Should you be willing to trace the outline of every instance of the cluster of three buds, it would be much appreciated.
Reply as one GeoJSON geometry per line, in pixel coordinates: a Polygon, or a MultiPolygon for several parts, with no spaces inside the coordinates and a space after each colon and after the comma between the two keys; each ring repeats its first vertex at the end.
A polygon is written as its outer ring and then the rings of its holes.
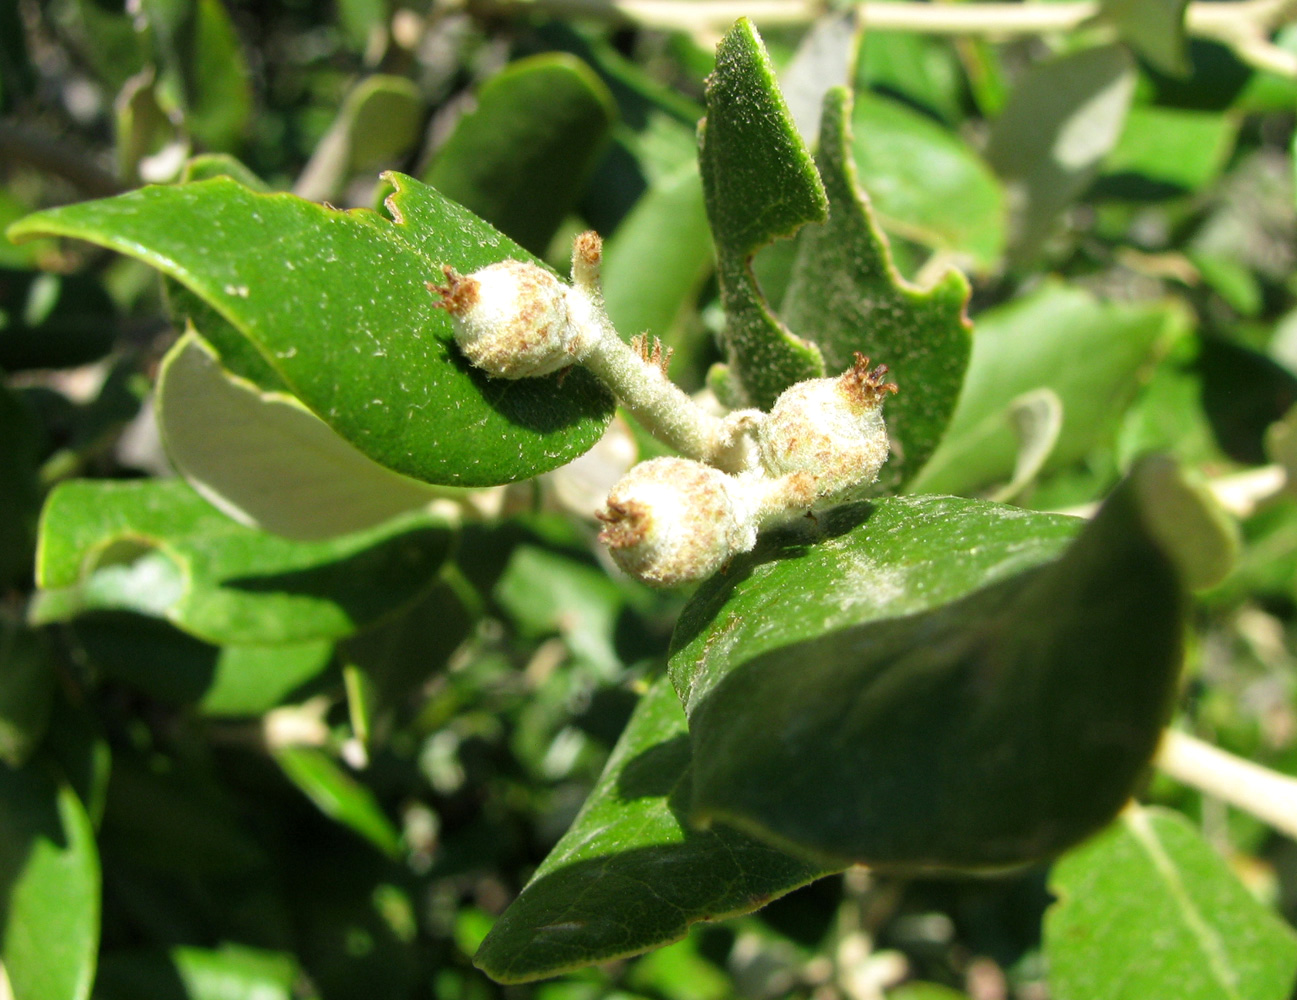
{"type": "Polygon", "coordinates": [[[592,369],[651,431],[693,458],[655,458],[635,466],[614,486],[597,518],[604,523],[600,536],[620,568],[654,586],[671,586],[705,579],[736,555],[754,548],[760,528],[825,503],[844,499],[875,480],[890,451],[881,402],[896,386],[885,381],[886,366],[869,369],[869,360],[857,354],[855,365],[839,377],[808,380],[792,385],[777,398],[770,412],[739,410],[725,418],[712,417],[666,378],[660,355],[622,343],[606,314],[597,282],[601,250],[598,235],[586,233],[574,245],[572,286],[535,264],[509,259],[463,276],[446,266],[444,284],[429,284],[452,317],[455,340],[470,362],[493,376],[513,379],[545,375],[579,362],[592,369]]]}

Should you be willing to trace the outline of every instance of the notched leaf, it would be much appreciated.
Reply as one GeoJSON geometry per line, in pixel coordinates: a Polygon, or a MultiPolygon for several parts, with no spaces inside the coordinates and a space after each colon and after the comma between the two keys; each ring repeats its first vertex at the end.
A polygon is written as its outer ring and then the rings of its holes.
{"type": "Polygon", "coordinates": [[[718,280],[726,321],[724,340],[728,371],[711,379],[726,403],[768,408],[787,385],[825,374],[819,349],[795,336],[774,315],[758,287],[751,268],[752,255],[776,238],[792,236],[806,222],[823,221],[828,208],[823,186],[780,93],[767,55],[752,23],[742,18],[718,46],[715,72],[708,78],[706,93],[708,115],[700,130],[700,167],[708,216],[716,247],[718,280]]]}
{"type": "Polygon", "coordinates": [[[835,87],[825,98],[818,162],[831,207],[826,224],[806,226],[798,236],[798,256],[782,311],[789,326],[818,345],[831,372],[849,369],[856,351],[885,362],[901,390],[887,405],[887,422],[896,453],[882,471],[882,488],[893,488],[915,475],[935,449],[952,416],[968,364],[971,348],[971,325],[964,314],[970,291],[966,278],[952,269],[924,290],[907,283],[894,268],[887,240],[874,221],[868,196],[859,188],[851,151],[851,97],[847,90],[835,87]]]}

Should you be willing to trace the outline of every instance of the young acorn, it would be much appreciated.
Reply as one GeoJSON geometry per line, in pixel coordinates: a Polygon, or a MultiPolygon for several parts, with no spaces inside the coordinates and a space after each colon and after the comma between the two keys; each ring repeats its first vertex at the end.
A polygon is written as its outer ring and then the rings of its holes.
{"type": "Polygon", "coordinates": [[[754,549],[761,528],[806,510],[816,498],[811,476],[803,471],[774,479],[756,470],[734,476],[692,459],[663,456],[635,465],[612,489],[603,508],[594,515],[605,525],[599,536],[620,569],[654,586],[667,587],[696,582],[711,576],[734,556],[754,549]]]}
{"type": "Polygon", "coordinates": [[[703,579],[716,571],[733,555],[753,549],[757,539],[756,515],[739,479],[696,461],[678,457],[660,457],[637,464],[612,489],[603,508],[595,515],[604,525],[599,537],[622,570],[654,586],[668,587],[703,579]]]}
{"type": "Polygon", "coordinates": [[[838,377],[808,380],[790,386],[776,400],[767,418],[757,427],[756,438],[763,468],[774,478],[800,472],[811,474],[816,500],[841,498],[875,481],[889,454],[889,441],[881,407],[886,394],[897,392],[896,384],[884,381],[888,370],[884,364],[869,371],[869,359],[856,352],[854,366],[838,377]]]}
{"type": "Polygon", "coordinates": [[[587,352],[595,333],[587,323],[573,322],[571,296],[583,294],[536,264],[515,260],[507,260],[489,265],[468,275],[461,275],[448,265],[443,266],[445,284],[428,283],[428,288],[442,296],[437,305],[451,314],[455,340],[470,362],[493,376],[514,379],[546,375],[575,363],[587,352]]]}

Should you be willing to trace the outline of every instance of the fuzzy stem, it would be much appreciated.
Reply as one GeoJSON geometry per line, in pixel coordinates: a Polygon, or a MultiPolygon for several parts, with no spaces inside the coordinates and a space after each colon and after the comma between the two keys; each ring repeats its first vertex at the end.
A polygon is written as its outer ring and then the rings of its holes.
{"type": "Polygon", "coordinates": [[[1164,734],[1162,744],[1155,762],[1157,767],[1176,780],[1252,814],[1291,838],[1297,839],[1297,780],[1231,754],[1177,730],[1167,729],[1164,734]]]}
{"type": "Polygon", "coordinates": [[[573,245],[572,270],[574,290],[580,293],[571,304],[581,306],[572,319],[586,326],[589,345],[580,356],[579,361],[607,385],[623,405],[654,436],[686,456],[731,472],[740,472],[754,464],[752,449],[746,446],[747,431],[758,417],[743,410],[723,418],[711,415],[668,378],[660,355],[646,356],[648,352],[624,343],[606,313],[599,281],[602,249],[598,235],[591,232],[579,235],[573,245]]]}
{"type": "Polygon", "coordinates": [[[668,378],[658,366],[647,360],[636,350],[622,341],[605,318],[600,335],[580,361],[608,386],[624,406],[652,434],[684,455],[729,471],[740,471],[749,464],[736,449],[739,430],[734,427],[734,422],[708,413],[668,378]]]}
{"type": "MultiPolygon", "coordinates": [[[[869,31],[909,31],[923,34],[1004,38],[1059,33],[1076,29],[1099,16],[1101,5],[1095,0],[1073,0],[1056,3],[1032,2],[932,3],[909,0],[859,0],[853,5],[869,31]]],[[[650,27],[697,31],[723,30],[743,15],[764,26],[810,23],[826,9],[820,0],[467,0],[468,5],[507,10],[541,7],[553,13],[624,21],[650,27]]],[[[1242,60],[1257,68],[1291,78],[1297,77],[1297,57],[1269,41],[1269,35],[1293,15],[1294,0],[1234,0],[1230,2],[1196,1],[1186,7],[1184,25],[1188,35],[1216,40],[1230,47],[1242,60]]]]}

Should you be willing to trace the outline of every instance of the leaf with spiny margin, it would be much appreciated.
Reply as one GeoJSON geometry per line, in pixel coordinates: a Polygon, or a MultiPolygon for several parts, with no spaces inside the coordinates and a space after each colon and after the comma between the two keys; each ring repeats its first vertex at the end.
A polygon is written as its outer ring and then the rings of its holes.
{"type": "Polygon", "coordinates": [[[1044,915],[1044,947],[1048,957],[1050,995],[1058,1000],[1135,1000],[1166,995],[1169,983],[1180,1000],[1290,1000],[1297,975],[1297,934],[1274,912],[1256,900],[1185,817],[1169,810],[1132,805],[1105,831],[1059,860],[1052,872],[1049,887],[1058,900],[1044,915]]]}
{"type": "Polygon", "coordinates": [[[554,975],[586,965],[640,953],[683,937],[692,923],[749,912],[805,883],[840,870],[786,854],[721,825],[701,832],[686,822],[691,774],[689,739],[684,714],[670,684],[662,677],[641,698],[600,779],[571,828],[550,853],[521,894],[494,925],[474,959],[476,966],[501,983],[521,982],[554,975]]]}
{"type": "Polygon", "coordinates": [[[388,174],[396,190],[386,201],[392,220],[366,210],[342,212],[283,194],[258,194],[224,178],[183,185],[144,188],[110,199],[81,203],[37,213],[10,227],[11,237],[50,234],[84,239],[141,259],[188,286],[249,339],[296,397],[372,460],[413,478],[445,485],[486,486],[530,477],[560,466],[588,450],[599,439],[614,409],[604,386],[584,369],[573,368],[558,389],[559,375],[515,381],[492,379],[468,364],[453,343],[450,318],[424,286],[447,263],[465,274],[506,258],[531,259],[525,251],[473,215],[412,178],[388,174]]]}
{"type": "Polygon", "coordinates": [[[827,211],[826,195],[812,159],[795,128],[776,83],[771,63],[751,22],[742,18],[718,45],[715,68],[706,85],[707,117],[700,129],[700,165],[708,216],[716,248],[718,282],[726,320],[724,344],[728,369],[712,379],[725,403],[769,408],[783,389],[796,382],[825,375],[823,360],[817,348],[794,335],[774,316],[756,283],[750,266],[754,253],[777,238],[792,236],[804,223],[824,221],[827,211]]]}
{"type": "Polygon", "coordinates": [[[856,351],[886,365],[901,391],[886,403],[887,425],[896,450],[880,475],[882,488],[893,489],[915,475],[938,445],[955,409],[971,352],[971,327],[964,312],[971,289],[961,273],[950,269],[926,290],[905,283],[893,265],[887,241],[873,220],[869,199],[858,186],[851,154],[851,96],[845,89],[835,88],[826,95],[817,163],[831,204],[827,224],[806,226],[798,235],[798,254],[782,314],[789,327],[818,345],[831,372],[849,369],[856,351]]]}
{"type": "Polygon", "coordinates": [[[29,613],[34,623],[65,621],[90,610],[128,610],[166,620],[194,636],[216,644],[263,645],[344,637],[406,606],[431,586],[451,544],[447,527],[416,515],[328,541],[296,542],[240,525],[216,510],[180,480],[67,481],[52,491],[41,519],[37,573],[40,588],[29,613]]]}
{"type": "Polygon", "coordinates": [[[479,90],[475,109],[460,120],[423,177],[430,185],[503,231],[533,253],[543,254],[566,215],[574,208],[617,120],[617,107],[607,87],[585,62],[567,53],[545,53],[518,60],[491,77],[479,90]]]}
{"type": "Polygon", "coordinates": [[[1088,525],[1073,518],[948,497],[897,497],[839,508],[819,517],[817,540],[773,535],[700,589],[680,616],[669,671],[687,711],[694,761],[690,820],[729,823],[787,849],[900,870],[982,870],[1025,864],[1058,853],[1107,824],[1128,799],[1152,757],[1172,702],[1181,662],[1186,580],[1201,583],[1226,565],[1232,541],[1211,514],[1197,510],[1187,526],[1182,515],[1201,501],[1168,459],[1151,458],[1139,464],[1088,525]]]}

